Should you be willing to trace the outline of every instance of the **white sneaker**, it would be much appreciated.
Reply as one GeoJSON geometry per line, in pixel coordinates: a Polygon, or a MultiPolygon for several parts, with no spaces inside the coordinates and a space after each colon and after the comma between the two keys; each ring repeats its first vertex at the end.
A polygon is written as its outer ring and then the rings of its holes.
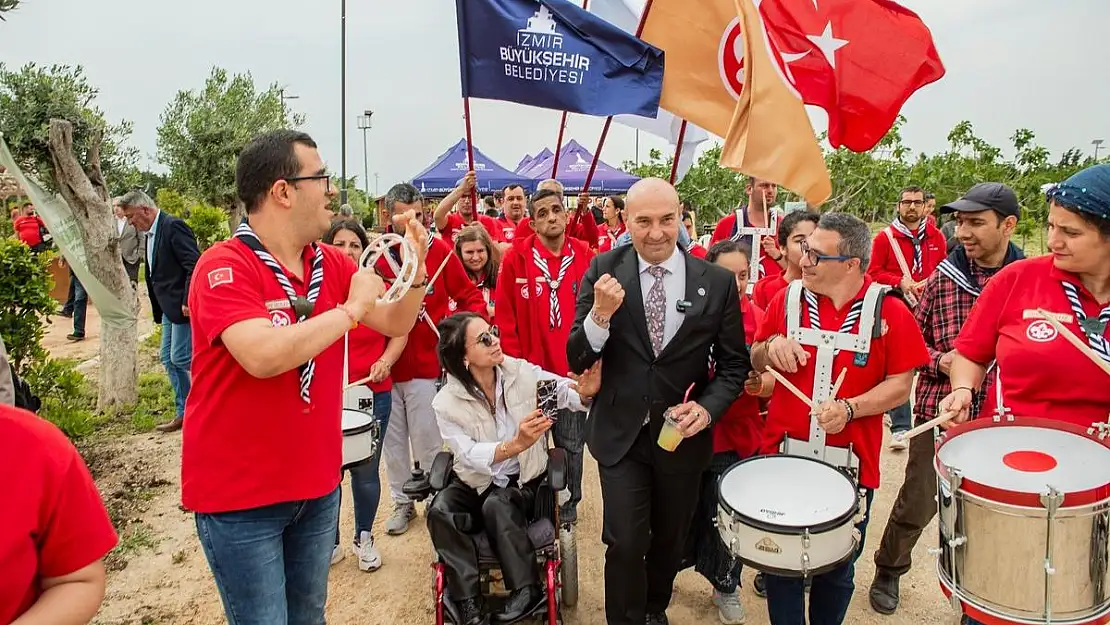
{"type": "Polygon", "coordinates": [[[342,561],[345,557],[345,553],[339,545],[335,545],[331,557],[330,564],[334,565],[342,561]]]}
{"type": "Polygon", "coordinates": [[[400,535],[406,532],[409,526],[410,521],[415,518],[416,512],[414,504],[410,502],[408,503],[396,503],[392,514],[385,524],[387,534],[392,535],[400,535]]]}
{"type": "Polygon", "coordinates": [[[718,617],[722,625],[741,625],[745,622],[746,616],[745,611],[741,603],[739,594],[738,592],[728,593],[722,593],[715,590],[713,596],[713,602],[716,606],[718,610],[718,617]]]}
{"type": "Polygon", "coordinates": [[[890,414],[888,413],[884,413],[883,420],[884,424],[887,428],[891,428],[892,426],[892,418],[890,414]]]}
{"type": "Polygon", "coordinates": [[[362,531],[358,540],[354,541],[353,546],[353,552],[359,558],[359,569],[365,572],[370,572],[378,570],[382,565],[381,556],[374,544],[373,536],[368,531],[362,531]]]}
{"type": "Polygon", "coordinates": [[[906,450],[908,446],[906,441],[900,437],[892,437],[889,447],[890,451],[902,451],[906,450]]]}

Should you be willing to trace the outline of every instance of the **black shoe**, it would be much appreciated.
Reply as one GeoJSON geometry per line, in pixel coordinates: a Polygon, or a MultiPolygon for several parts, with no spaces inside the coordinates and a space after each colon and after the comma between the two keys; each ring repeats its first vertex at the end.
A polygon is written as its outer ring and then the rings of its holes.
{"type": "Polygon", "coordinates": [[[760,572],[755,575],[753,586],[753,590],[756,596],[763,598],[767,597],[764,574],[760,572]]]}
{"type": "Polygon", "coordinates": [[[72,342],[77,342],[82,341],[86,338],[84,334],[79,335],[77,334],[70,334],[66,336],[66,339],[72,342]]]}
{"type": "Polygon", "coordinates": [[[669,625],[669,621],[665,612],[661,612],[659,613],[649,613],[646,617],[646,625],[669,625]]]}
{"type": "MultiPolygon", "coordinates": [[[[454,602],[457,613],[457,625],[489,625],[489,618],[485,611],[484,604],[480,597],[474,597],[454,602]]],[[[450,600],[445,597],[445,602],[450,600]]]]}
{"type": "Polygon", "coordinates": [[[891,615],[896,611],[899,604],[899,577],[881,570],[878,570],[870,587],[869,596],[870,604],[873,610],[884,615],[891,615]]]}
{"type": "Polygon", "coordinates": [[[511,592],[501,611],[492,615],[493,623],[508,624],[514,623],[533,614],[538,608],[546,602],[546,597],[539,585],[529,585],[511,592]]]}
{"type": "Polygon", "coordinates": [[[563,524],[573,525],[577,523],[577,506],[570,504],[560,507],[559,516],[560,522],[563,524]]]}

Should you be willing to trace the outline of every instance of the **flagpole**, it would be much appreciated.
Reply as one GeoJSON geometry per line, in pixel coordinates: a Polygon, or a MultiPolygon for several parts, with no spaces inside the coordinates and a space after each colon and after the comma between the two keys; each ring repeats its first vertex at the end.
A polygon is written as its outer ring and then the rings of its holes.
{"type": "Polygon", "coordinates": [[[679,161],[681,155],[688,122],[684,119],[681,124],[680,127],[669,180],[670,184],[674,185],[676,180],[679,161]]]}
{"type": "MultiPolygon", "coordinates": [[[[472,136],[471,119],[469,97],[464,97],[464,118],[467,148],[468,171],[475,171],[473,143],[472,136]]],[[[471,191],[472,210],[476,216],[478,211],[477,194],[477,183],[471,191]]]]}
{"type": "MultiPolygon", "coordinates": [[[[582,193],[588,193],[592,179],[595,173],[602,149],[614,116],[608,116],[603,127],[585,182],[583,186],[582,193]]],[[[641,36],[646,24],[646,21],[654,0],[646,0],[645,5],[638,24],[635,35],[638,39],[641,36]]]]}
{"type": "MultiPolygon", "coordinates": [[[[556,145],[551,178],[555,179],[557,175],[560,154],[566,125],[568,117],[567,111],[563,111],[561,117],[560,125],[556,145]]],[[[582,5],[583,10],[588,10],[588,6],[589,0],[583,0],[582,5]]]]}
{"type": "Polygon", "coordinates": [[[565,110],[562,114],[557,140],[555,148],[554,160],[552,169],[551,178],[556,179],[561,149],[564,136],[564,132],[567,121],[568,114],[565,110]]]}

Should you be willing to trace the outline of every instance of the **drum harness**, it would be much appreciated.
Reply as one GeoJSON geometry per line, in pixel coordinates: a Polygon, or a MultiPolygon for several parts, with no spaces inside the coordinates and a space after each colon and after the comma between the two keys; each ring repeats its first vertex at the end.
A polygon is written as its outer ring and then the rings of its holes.
{"type": "Polygon", "coordinates": [[[758,279],[763,277],[761,267],[763,251],[761,238],[765,236],[776,237],[778,218],[778,211],[772,208],[767,209],[768,215],[768,227],[747,226],[747,206],[735,210],[736,223],[729,239],[733,241],[739,241],[745,237],[752,236],[751,256],[751,263],[754,279],[748,281],[747,294],[751,294],[758,279]]]}
{"type": "MultiPolygon", "coordinates": [[[[825,330],[813,321],[818,320],[816,308],[811,311],[811,327],[802,327],[800,323],[804,289],[800,280],[789,283],[786,298],[787,336],[802,345],[816,348],[813,394],[814,405],[820,405],[829,399],[832,391],[834,360],[839,351],[846,350],[856,354],[854,364],[861,367],[866,365],[872,341],[882,335],[881,323],[875,323],[881,316],[881,309],[884,297],[891,289],[887,286],[874,283],[868,288],[863,298],[856,332],[825,330]]],[[[846,448],[827,445],[825,432],[814,414],[810,418],[809,438],[805,441],[786,436],[780,447],[780,453],[815,459],[835,467],[847,474],[859,489],[860,461],[850,445],[846,448]]],[[[866,513],[865,494],[860,490],[860,514],[856,522],[860,522],[866,513]]],[[[811,307],[816,298],[805,298],[811,301],[806,305],[811,307]]]]}

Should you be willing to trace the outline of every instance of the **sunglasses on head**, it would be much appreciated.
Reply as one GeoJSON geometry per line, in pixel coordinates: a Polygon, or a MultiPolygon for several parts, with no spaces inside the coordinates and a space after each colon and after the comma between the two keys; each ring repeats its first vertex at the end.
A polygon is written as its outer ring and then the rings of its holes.
{"type": "Polygon", "coordinates": [[[499,339],[499,329],[495,324],[477,336],[476,343],[488,348],[492,347],[497,339],[499,339]]]}

